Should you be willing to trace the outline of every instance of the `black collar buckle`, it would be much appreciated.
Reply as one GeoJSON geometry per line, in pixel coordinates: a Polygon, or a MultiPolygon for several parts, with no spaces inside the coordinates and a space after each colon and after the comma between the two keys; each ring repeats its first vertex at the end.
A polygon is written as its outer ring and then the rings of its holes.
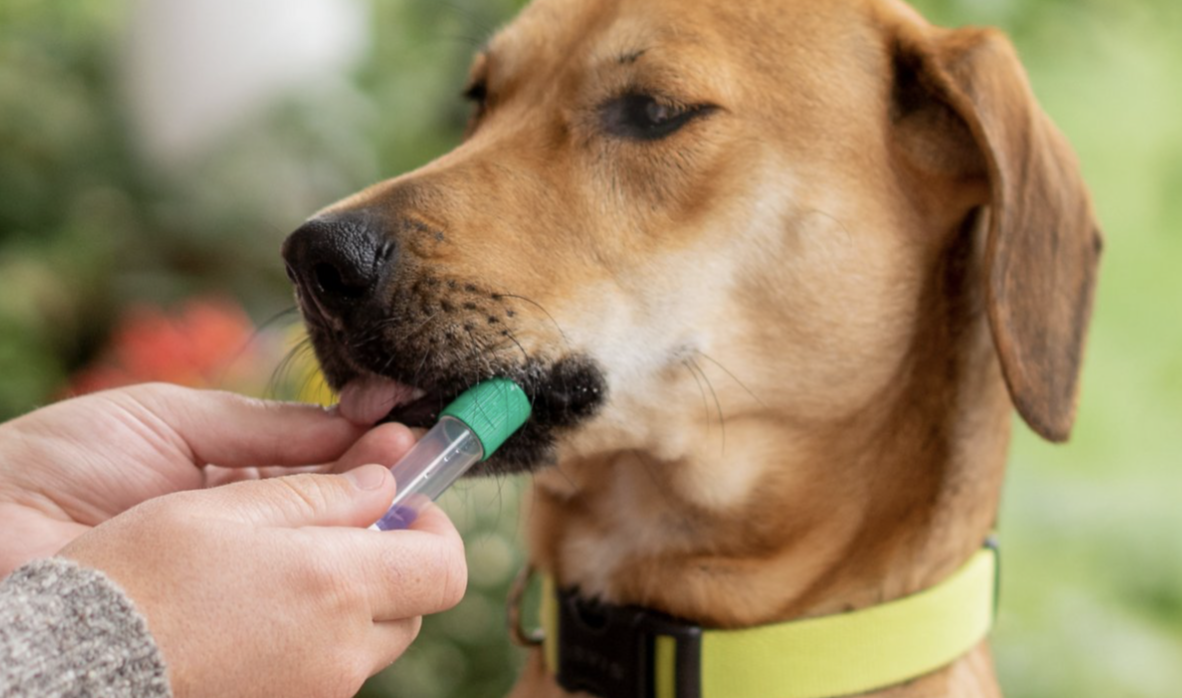
{"type": "Polygon", "coordinates": [[[584,691],[601,698],[655,698],[658,681],[672,681],[676,698],[700,698],[701,627],[645,608],[616,606],[580,598],[575,591],[560,591],[556,594],[558,605],[558,655],[557,680],[562,687],[570,692],[584,691]],[[658,643],[671,655],[658,662],[658,643]]]}

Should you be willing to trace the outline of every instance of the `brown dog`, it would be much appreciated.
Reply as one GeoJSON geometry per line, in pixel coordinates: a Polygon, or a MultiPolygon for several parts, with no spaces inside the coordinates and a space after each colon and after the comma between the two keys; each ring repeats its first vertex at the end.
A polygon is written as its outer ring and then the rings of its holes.
{"type": "MultiPolygon", "coordinates": [[[[994,526],[1013,404],[1032,429],[1055,442],[1068,438],[1101,241],[1075,158],[1033,98],[1011,45],[995,31],[936,29],[896,0],[537,0],[476,59],[468,92],[478,105],[464,145],[418,171],[374,186],[324,211],[289,238],[284,251],[323,368],[349,411],[426,425],[446,400],[477,380],[500,374],[519,380],[535,403],[535,416],[484,471],[536,470],[531,542],[533,564],[585,598],[640,605],[711,627],[740,628],[873,606],[936,585],[971,556],[994,526]]],[[[984,643],[943,670],[875,696],[997,695],[988,649],[984,643]]],[[[563,695],[535,652],[514,696],[563,695]]]]}

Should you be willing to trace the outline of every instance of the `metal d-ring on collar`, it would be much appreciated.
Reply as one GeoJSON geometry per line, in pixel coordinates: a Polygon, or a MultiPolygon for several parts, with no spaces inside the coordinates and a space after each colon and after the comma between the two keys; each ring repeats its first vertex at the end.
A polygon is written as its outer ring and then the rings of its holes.
{"type": "MultiPolygon", "coordinates": [[[[557,591],[547,584],[542,593],[556,598],[557,643],[566,648],[557,661],[557,681],[569,692],[583,691],[599,696],[650,696],[658,694],[656,668],[659,656],[665,660],[660,664],[676,668],[673,676],[666,678],[670,686],[676,686],[678,697],[689,698],[699,695],[699,667],[701,627],[646,608],[614,606],[581,598],[575,590],[557,591]]],[[[530,648],[543,646],[545,629],[527,630],[524,626],[521,605],[537,571],[533,564],[527,564],[518,573],[510,589],[507,606],[507,622],[511,639],[518,646],[530,648]]]]}
{"type": "Polygon", "coordinates": [[[536,573],[536,567],[531,563],[527,563],[517,574],[510,589],[507,604],[507,615],[506,619],[511,641],[521,647],[528,648],[541,646],[544,639],[544,632],[540,627],[531,631],[524,628],[523,624],[521,606],[526,592],[536,573]]]}

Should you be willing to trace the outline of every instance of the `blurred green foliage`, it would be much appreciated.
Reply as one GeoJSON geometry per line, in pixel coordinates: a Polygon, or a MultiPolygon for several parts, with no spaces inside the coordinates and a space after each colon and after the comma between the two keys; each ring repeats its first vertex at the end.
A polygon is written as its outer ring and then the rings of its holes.
{"type": "MultiPolygon", "coordinates": [[[[384,0],[373,4],[373,49],[348,83],[288,99],[230,134],[218,148],[182,168],[162,169],[143,156],[124,106],[118,72],[130,3],[126,0],[5,0],[0,9],[0,419],[51,400],[70,374],[100,351],[121,310],[134,300],[168,304],[211,290],[237,297],[259,321],[291,305],[277,250],[284,235],[312,211],[362,186],[423,164],[455,144],[467,113],[458,96],[471,52],[521,4],[516,0],[384,0]]],[[[1002,612],[994,646],[1004,686],[1011,698],[1176,696],[1182,683],[1182,299],[1182,118],[1182,93],[1174,70],[1182,63],[1182,6],[1171,0],[921,0],[918,7],[939,24],[995,24],[1014,36],[1042,103],[1077,146],[1108,240],[1075,440],[1066,448],[1044,445],[1019,425],[1002,514],[1005,577],[1002,612]]],[[[446,498],[469,543],[472,589],[460,608],[427,621],[421,639],[398,664],[366,685],[364,696],[495,696],[505,693],[521,656],[507,644],[501,617],[507,580],[521,563],[518,482],[467,483],[446,498]]]]}

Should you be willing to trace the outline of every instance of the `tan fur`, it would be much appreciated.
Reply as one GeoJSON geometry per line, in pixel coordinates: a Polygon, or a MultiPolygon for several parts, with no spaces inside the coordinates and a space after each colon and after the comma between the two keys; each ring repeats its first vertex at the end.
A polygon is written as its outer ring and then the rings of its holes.
{"type": "MultiPolygon", "coordinates": [[[[641,604],[714,627],[739,627],[870,606],[931,586],[965,561],[994,526],[1014,402],[1033,427],[1055,441],[1066,438],[1075,411],[1076,383],[1100,247],[1089,202],[1070,152],[1034,102],[1009,42],[992,31],[935,29],[895,0],[535,0],[475,64],[474,79],[488,81],[489,102],[460,148],[419,170],[338,203],[334,210],[368,207],[422,222],[440,235],[403,234],[413,270],[446,264],[449,274],[531,299],[514,305],[513,337],[531,355],[590,354],[606,371],[611,400],[595,419],[561,439],[559,465],[536,475],[529,518],[531,559],[559,582],[612,602],[641,604]],[[663,141],[639,143],[605,137],[595,116],[598,105],[629,86],[660,91],[690,105],[707,101],[721,108],[663,141]]],[[[998,691],[984,645],[950,668],[880,696],[994,696],[998,691]]],[[[535,654],[514,696],[560,696],[535,654]]]]}

